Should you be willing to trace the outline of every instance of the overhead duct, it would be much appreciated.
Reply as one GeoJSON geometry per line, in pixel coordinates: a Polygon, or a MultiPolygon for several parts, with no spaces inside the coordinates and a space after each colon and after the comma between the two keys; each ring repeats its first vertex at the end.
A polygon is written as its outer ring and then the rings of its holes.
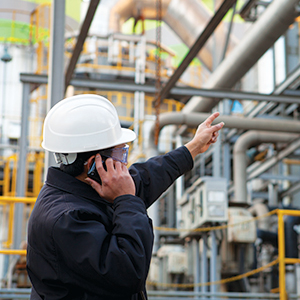
{"type": "MultiPolygon", "coordinates": [[[[279,142],[290,143],[293,139],[299,138],[299,134],[287,133],[274,132],[266,131],[253,131],[251,130],[241,135],[234,145],[233,154],[233,168],[234,194],[234,198],[233,202],[243,203],[247,202],[247,157],[246,151],[251,147],[263,143],[272,143],[279,142]]],[[[255,122],[259,121],[261,119],[256,119],[255,122]]]]}
{"type": "MultiPolygon", "coordinates": [[[[244,37],[235,48],[231,51],[227,57],[216,69],[203,86],[203,88],[232,88],[260,58],[276,41],[279,37],[285,33],[288,28],[294,21],[297,15],[296,6],[299,1],[297,0],[274,0],[266,9],[259,19],[256,21],[246,33],[244,37]]],[[[215,99],[199,97],[193,97],[183,109],[183,112],[187,113],[195,111],[208,112],[221,100],[215,99]]]]}
{"type": "MultiPolygon", "coordinates": [[[[211,19],[212,15],[201,1],[193,0],[162,0],[162,19],[169,26],[188,47],[191,47],[197,38],[211,19]]],[[[113,32],[120,32],[122,26],[129,18],[133,17],[136,19],[140,18],[141,16],[146,19],[156,19],[156,2],[152,0],[119,0],[113,8],[110,13],[109,29],[113,32]]],[[[209,41],[197,56],[209,70],[212,70],[213,61],[212,57],[213,49],[213,45],[212,41],[209,41]]],[[[224,45],[228,29],[223,23],[218,28],[214,33],[219,45],[224,45]]],[[[238,41],[236,38],[231,35],[230,40],[229,49],[235,46],[238,41]]],[[[223,47],[219,47],[219,52],[223,51],[223,47]]],[[[218,57],[221,57],[221,53],[218,52],[218,57]]]]}

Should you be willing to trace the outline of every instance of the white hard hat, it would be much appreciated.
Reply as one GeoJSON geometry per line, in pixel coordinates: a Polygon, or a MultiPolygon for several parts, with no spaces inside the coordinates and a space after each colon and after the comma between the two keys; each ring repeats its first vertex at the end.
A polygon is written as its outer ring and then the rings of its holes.
{"type": "Polygon", "coordinates": [[[116,109],[110,101],[101,96],[90,94],[84,94],[70,97],[60,101],[56,105],[51,108],[46,117],[44,122],[42,147],[46,150],[53,152],[66,154],[86,152],[95,150],[99,150],[112,147],[121,144],[133,141],[136,137],[135,131],[127,129],[121,128],[120,123],[116,109]]]}

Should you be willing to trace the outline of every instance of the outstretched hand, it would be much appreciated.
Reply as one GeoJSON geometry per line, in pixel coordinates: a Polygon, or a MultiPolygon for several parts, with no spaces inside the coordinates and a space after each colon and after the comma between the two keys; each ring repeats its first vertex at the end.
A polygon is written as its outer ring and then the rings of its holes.
{"type": "Polygon", "coordinates": [[[185,145],[187,147],[191,154],[194,159],[196,157],[195,156],[208,150],[209,146],[217,141],[217,138],[219,134],[219,130],[224,126],[224,122],[217,123],[219,124],[213,126],[211,125],[215,119],[219,116],[219,112],[215,112],[210,116],[202,123],[198,126],[196,133],[193,139],[185,145]]]}

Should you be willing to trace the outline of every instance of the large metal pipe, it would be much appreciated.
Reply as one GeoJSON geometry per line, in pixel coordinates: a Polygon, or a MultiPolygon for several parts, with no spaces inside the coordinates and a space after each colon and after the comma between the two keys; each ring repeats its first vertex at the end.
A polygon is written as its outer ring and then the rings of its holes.
{"type": "MultiPolygon", "coordinates": [[[[205,86],[207,88],[232,87],[257,61],[274,43],[287,29],[291,23],[293,23],[296,16],[296,5],[299,0],[274,0],[268,7],[261,17],[255,22],[242,40],[219,66],[211,76],[205,86]]],[[[219,99],[210,99],[202,97],[194,97],[183,109],[183,113],[189,113],[195,111],[209,111],[218,103],[219,99]]],[[[133,0],[119,1],[117,5],[122,5],[122,9],[116,10],[117,6],[114,7],[114,13],[119,12],[119,18],[125,20],[132,12],[133,0]]],[[[268,130],[272,130],[271,120],[264,121],[260,120],[256,120],[251,124],[248,129],[268,130]],[[255,127],[260,121],[264,122],[265,126],[269,126],[269,128],[255,127]]],[[[161,127],[170,124],[187,124],[190,119],[184,120],[184,115],[173,118],[169,115],[170,119],[170,123],[162,123],[162,116],[160,117],[161,127]]],[[[152,131],[149,141],[149,157],[158,153],[154,144],[154,135],[152,131]]],[[[165,0],[163,7],[164,10],[171,7],[170,0],[165,0]]],[[[183,3],[178,0],[172,0],[177,3],[176,7],[181,7],[180,11],[182,11],[183,3]]],[[[230,121],[235,117],[229,117],[230,119],[225,122],[228,128],[230,125],[230,121]]],[[[244,122],[244,126],[248,127],[246,123],[249,120],[244,119],[237,122],[244,122]]],[[[205,119],[202,119],[198,116],[197,124],[201,123],[205,119]]],[[[241,124],[235,124],[233,128],[240,128],[241,124]]],[[[281,128],[285,128],[286,122],[281,124],[281,128]]]]}
{"type": "MultiPolygon", "coordinates": [[[[283,142],[288,143],[297,138],[299,138],[299,134],[285,133],[274,132],[266,131],[252,131],[252,130],[242,134],[236,142],[233,149],[233,168],[234,194],[234,198],[233,202],[243,203],[247,203],[247,156],[246,152],[250,147],[255,146],[262,143],[268,143],[283,142]]],[[[255,121],[260,121],[256,119],[255,121]]]]}
{"type": "MultiPolygon", "coordinates": [[[[296,6],[298,4],[298,0],[274,0],[268,7],[262,15],[252,26],[247,32],[244,37],[240,42],[230,53],[225,60],[221,63],[203,86],[203,88],[231,88],[237,81],[243,77],[246,73],[258,60],[276,41],[288,28],[294,21],[297,15],[296,6]]],[[[215,99],[199,97],[193,97],[182,110],[187,113],[195,111],[208,112],[221,100],[215,99]]]]}
{"type": "Polygon", "coordinates": [[[257,222],[258,222],[257,227],[262,230],[267,231],[270,229],[270,225],[269,218],[263,218],[262,216],[268,213],[269,211],[268,207],[266,204],[262,203],[256,203],[249,207],[248,210],[254,217],[260,217],[257,222]]]}
{"type": "MultiPolygon", "coordinates": [[[[201,33],[207,25],[212,16],[201,2],[203,1],[185,0],[172,0],[169,5],[163,19],[176,33],[185,44],[189,47],[193,45],[196,39],[201,33]]],[[[214,58],[221,59],[223,49],[226,42],[226,37],[229,29],[222,22],[214,32],[215,40],[218,41],[218,47],[215,47],[213,39],[209,40],[198,54],[197,56],[211,72],[213,70],[214,58]],[[216,57],[212,57],[215,50],[216,57]]],[[[230,36],[230,44],[229,49],[231,50],[238,42],[237,38],[232,33],[230,36]]]]}
{"type": "Polygon", "coordinates": [[[166,83],[165,83],[160,91],[160,99],[164,99],[168,97],[170,93],[170,91],[175,85],[181,76],[189,66],[192,61],[197,55],[201,50],[206,43],[214,33],[216,29],[232,6],[236,3],[236,0],[224,0],[224,1],[209,22],[206,27],[201,33],[184,58],[172,75],[166,83]]]}
{"type": "MultiPolygon", "coordinates": [[[[257,130],[275,132],[296,133],[300,133],[300,122],[296,121],[272,119],[259,119],[261,118],[251,119],[243,117],[220,115],[216,121],[217,122],[224,122],[226,128],[233,128],[247,130],[257,130]]],[[[168,112],[160,115],[160,123],[159,121],[160,130],[167,125],[186,125],[189,127],[196,127],[211,115],[207,113],[196,113],[168,112]]],[[[150,131],[149,142],[147,152],[147,156],[150,157],[154,156],[158,154],[156,146],[154,142],[155,127],[153,126],[150,131]]]]}
{"type": "MultiPolygon", "coordinates": [[[[190,0],[162,0],[162,18],[174,31],[178,36],[188,47],[192,46],[196,39],[204,29],[211,18],[212,14],[200,1],[190,0]]],[[[145,0],[141,1],[133,0],[119,0],[111,10],[110,14],[109,27],[112,32],[117,32],[121,31],[121,27],[125,21],[132,17],[137,18],[142,16],[148,19],[156,19],[156,2],[152,0],[145,0]]],[[[213,41],[209,40],[198,55],[199,58],[209,70],[212,70],[213,64],[213,60],[212,56],[213,50],[213,41]]],[[[226,41],[225,40],[228,30],[226,25],[221,24],[215,32],[216,39],[220,45],[224,45],[226,41]]],[[[234,47],[237,44],[238,40],[233,34],[230,37],[230,48],[234,47]]],[[[220,57],[223,50],[222,46],[218,48],[218,57],[220,57]]]]}

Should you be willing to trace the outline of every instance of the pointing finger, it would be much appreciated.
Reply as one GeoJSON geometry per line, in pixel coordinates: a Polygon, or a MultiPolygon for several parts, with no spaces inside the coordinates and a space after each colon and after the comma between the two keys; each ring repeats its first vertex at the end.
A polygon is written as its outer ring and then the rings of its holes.
{"type": "Polygon", "coordinates": [[[209,127],[212,123],[219,115],[220,113],[218,112],[216,112],[214,113],[205,120],[204,123],[209,127]]]}
{"type": "Polygon", "coordinates": [[[226,124],[223,122],[221,122],[211,127],[212,131],[216,132],[223,128],[223,126],[226,124]]]}

